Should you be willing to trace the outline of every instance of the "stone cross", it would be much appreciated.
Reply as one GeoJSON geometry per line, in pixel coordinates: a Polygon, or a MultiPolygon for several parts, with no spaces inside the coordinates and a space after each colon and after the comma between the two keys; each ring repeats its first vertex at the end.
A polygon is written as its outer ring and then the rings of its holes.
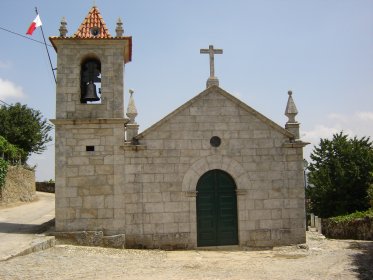
{"type": "Polygon", "coordinates": [[[209,49],[200,49],[200,53],[203,54],[209,54],[210,64],[210,76],[207,82],[207,87],[214,85],[219,85],[219,81],[218,80],[215,76],[214,67],[214,54],[223,54],[223,50],[221,49],[215,49],[214,50],[213,45],[209,45],[209,49]]]}
{"type": "Polygon", "coordinates": [[[200,49],[200,53],[203,54],[209,53],[210,63],[210,77],[215,77],[214,70],[214,54],[223,54],[223,50],[221,49],[215,49],[214,50],[213,45],[209,45],[209,49],[200,49]]]}

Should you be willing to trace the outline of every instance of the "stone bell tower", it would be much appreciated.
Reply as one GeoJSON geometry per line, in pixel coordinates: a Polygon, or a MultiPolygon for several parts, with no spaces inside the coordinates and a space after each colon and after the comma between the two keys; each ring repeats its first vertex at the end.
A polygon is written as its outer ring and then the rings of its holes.
{"type": "Polygon", "coordinates": [[[52,120],[55,125],[55,143],[56,163],[55,167],[56,181],[56,231],[100,230],[107,231],[114,230],[119,224],[113,225],[114,209],[114,195],[120,191],[114,165],[119,160],[120,148],[124,141],[124,125],[129,121],[124,116],[123,83],[124,65],[131,61],[132,43],[132,38],[123,35],[122,20],[118,20],[116,30],[116,36],[111,36],[107,27],[97,7],[93,6],[76,32],[71,36],[67,36],[67,26],[66,19],[62,19],[60,29],[60,36],[49,38],[57,54],[56,119],[52,120]]]}

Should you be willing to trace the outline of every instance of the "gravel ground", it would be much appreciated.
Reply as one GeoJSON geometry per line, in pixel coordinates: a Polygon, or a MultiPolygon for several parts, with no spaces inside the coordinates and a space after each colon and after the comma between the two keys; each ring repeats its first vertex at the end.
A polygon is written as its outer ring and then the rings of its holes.
{"type": "Polygon", "coordinates": [[[308,248],[300,249],[295,246],[279,247],[272,250],[255,251],[249,250],[217,250],[213,251],[201,250],[179,251],[143,250],[126,250],[66,245],[59,245],[48,250],[16,258],[0,263],[0,279],[134,279],[272,279],[373,279],[373,241],[327,240],[323,236],[310,232],[307,237],[308,248]]]}

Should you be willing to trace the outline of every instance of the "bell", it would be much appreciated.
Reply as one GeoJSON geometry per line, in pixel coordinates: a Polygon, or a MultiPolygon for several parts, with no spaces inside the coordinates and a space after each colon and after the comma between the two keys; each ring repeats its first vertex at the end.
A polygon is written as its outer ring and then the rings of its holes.
{"type": "Polygon", "coordinates": [[[99,101],[100,99],[97,95],[96,90],[96,86],[91,80],[87,86],[86,85],[86,90],[84,96],[82,96],[82,102],[93,101],[99,101]]]}

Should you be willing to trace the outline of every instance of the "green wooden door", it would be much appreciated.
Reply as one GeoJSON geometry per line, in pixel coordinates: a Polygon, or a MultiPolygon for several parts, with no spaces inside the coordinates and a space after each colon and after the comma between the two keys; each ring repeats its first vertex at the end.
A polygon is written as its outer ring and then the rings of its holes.
{"type": "Polygon", "coordinates": [[[212,170],[205,173],[199,180],[197,186],[197,239],[197,246],[204,246],[234,245],[238,244],[237,219],[237,208],[236,187],[234,182],[230,175],[223,171],[219,170],[212,170]]]}

